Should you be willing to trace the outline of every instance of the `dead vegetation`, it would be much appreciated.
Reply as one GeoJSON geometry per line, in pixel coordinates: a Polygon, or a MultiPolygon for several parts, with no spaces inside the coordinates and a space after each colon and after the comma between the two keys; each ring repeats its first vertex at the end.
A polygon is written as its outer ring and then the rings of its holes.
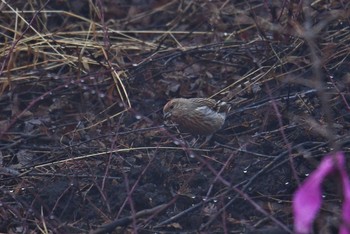
{"type": "MultiPolygon", "coordinates": [[[[330,1],[173,1],[153,0],[113,1],[107,0],[85,1],[4,1],[0,3],[1,62],[0,75],[0,154],[1,161],[0,214],[0,233],[55,233],[190,232],[195,231],[245,233],[291,233],[293,221],[290,198],[298,185],[317,165],[322,156],[336,148],[349,152],[349,127],[350,39],[349,2],[340,0],[330,1]],[[164,127],[161,110],[164,104],[172,97],[209,97],[230,102],[234,107],[227,120],[224,129],[216,134],[208,145],[201,148],[180,143],[192,141],[190,137],[164,127]]],[[[327,229],[330,233],[337,230],[341,198],[335,179],[325,184],[323,210],[315,226],[315,234],[327,229]]]]}

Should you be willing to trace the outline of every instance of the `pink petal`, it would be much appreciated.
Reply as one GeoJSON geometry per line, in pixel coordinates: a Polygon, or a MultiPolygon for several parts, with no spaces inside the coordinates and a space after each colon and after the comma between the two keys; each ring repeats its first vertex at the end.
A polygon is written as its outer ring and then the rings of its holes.
{"type": "Polygon", "coordinates": [[[316,215],[320,208],[322,200],[321,184],[326,176],[333,171],[339,171],[343,188],[344,198],[342,215],[343,217],[343,224],[340,228],[340,234],[350,234],[349,224],[350,226],[350,181],[344,166],[345,164],[344,154],[342,152],[338,152],[334,155],[329,155],[324,157],[324,158],[318,167],[303,183],[294,194],[293,202],[294,218],[294,226],[296,233],[303,234],[310,233],[313,221],[315,219],[316,215]],[[334,164],[336,159],[337,165],[334,164]]]}
{"type": "Polygon", "coordinates": [[[342,152],[338,152],[336,157],[343,159],[341,160],[337,160],[338,164],[338,169],[341,176],[343,189],[343,197],[342,216],[342,224],[340,227],[340,234],[350,234],[350,181],[345,168],[344,155],[342,152]]]}

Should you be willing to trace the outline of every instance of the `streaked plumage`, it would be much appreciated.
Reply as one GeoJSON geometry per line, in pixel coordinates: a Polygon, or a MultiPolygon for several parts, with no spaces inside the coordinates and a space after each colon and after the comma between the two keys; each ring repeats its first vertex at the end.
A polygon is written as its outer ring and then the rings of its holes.
{"type": "Polygon", "coordinates": [[[203,135],[207,136],[212,134],[219,130],[223,125],[225,121],[226,115],[229,110],[229,106],[227,103],[214,100],[215,99],[197,98],[192,98],[188,99],[182,98],[176,98],[171,100],[164,106],[163,110],[164,118],[173,122],[176,123],[180,131],[185,132],[191,133],[193,135],[203,135]]]}

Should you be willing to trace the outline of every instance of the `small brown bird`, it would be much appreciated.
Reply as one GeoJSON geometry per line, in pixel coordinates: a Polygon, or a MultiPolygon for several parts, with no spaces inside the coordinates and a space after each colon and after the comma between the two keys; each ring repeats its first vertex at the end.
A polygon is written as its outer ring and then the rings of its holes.
{"type": "Polygon", "coordinates": [[[230,107],[227,103],[219,101],[213,99],[201,98],[192,98],[188,99],[182,98],[176,98],[171,100],[164,106],[163,111],[164,118],[171,121],[177,125],[180,131],[190,133],[193,135],[198,135],[209,136],[216,132],[224,125],[225,119],[230,107]]]}

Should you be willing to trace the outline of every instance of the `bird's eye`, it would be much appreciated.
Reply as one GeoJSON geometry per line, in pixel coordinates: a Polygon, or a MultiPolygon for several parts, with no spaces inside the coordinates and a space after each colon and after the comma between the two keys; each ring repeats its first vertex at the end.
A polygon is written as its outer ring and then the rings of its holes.
{"type": "Polygon", "coordinates": [[[171,110],[175,107],[174,106],[172,103],[169,107],[170,111],[171,110]]]}

